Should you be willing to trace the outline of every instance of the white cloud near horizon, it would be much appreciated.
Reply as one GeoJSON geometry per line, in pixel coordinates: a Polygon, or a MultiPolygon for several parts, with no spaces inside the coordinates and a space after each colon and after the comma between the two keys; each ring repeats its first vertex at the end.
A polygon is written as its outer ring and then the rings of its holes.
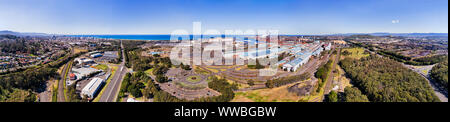
{"type": "Polygon", "coordinates": [[[396,24],[400,23],[400,20],[392,20],[393,25],[394,24],[396,24]]]}

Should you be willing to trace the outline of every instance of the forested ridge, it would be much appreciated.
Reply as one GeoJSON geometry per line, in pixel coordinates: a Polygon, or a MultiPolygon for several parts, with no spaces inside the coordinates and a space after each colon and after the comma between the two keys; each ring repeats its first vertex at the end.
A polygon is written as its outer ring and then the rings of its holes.
{"type": "Polygon", "coordinates": [[[0,101],[17,102],[32,102],[36,100],[36,94],[32,92],[41,91],[44,87],[45,82],[52,78],[59,79],[59,75],[57,73],[57,69],[69,61],[74,59],[72,58],[78,57],[81,53],[71,56],[67,55],[59,60],[43,65],[37,65],[39,66],[29,68],[23,71],[5,74],[6,75],[0,75],[0,101]]]}
{"type": "Polygon", "coordinates": [[[385,57],[389,57],[389,58],[406,64],[419,66],[422,65],[430,65],[438,63],[448,59],[448,55],[435,55],[417,58],[414,59],[410,57],[394,52],[382,49],[381,48],[377,46],[371,45],[355,42],[351,42],[352,44],[356,46],[365,48],[377,53],[385,57]],[[375,48],[380,49],[382,50],[375,50],[375,48]]]}
{"type": "Polygon", "coordinates": [[[444,61],[448,60],[448,55],[436,55],[432,56],[423,57],[419,58],[413,60],[416,62],[417,62],[422,65],[430,65],[438,63],[444,61]]]}
{"type": "Polygon", "coordinates": [[[349,77],[353,82],[353,84],[361,90],[363,94],[367,95],[369,100],[375,102],[435,102],[439,100],[434,93],[431,87],[425,79],[415,72],[404,67],[402,64],[390,59],[371,55],[371,56],[359,59],[359,60],[348,58],[345,59],[340,62],[341,67],[343,68],[349,77]]]}
{"type": "Polygon", "coordinates": [[[316,87],[316,92],[320,92],[320,89],[325,85],[326,81],[327,80],[329,76],[327,75],[331,72],[334,61],[335,60],[331,59],[325,64],[320,66],[317,70],[314,75],[315,75],[316,78],[318,78],[318,83],[316,87]]]}
{"type": "Polygon", "coordinates": [[[352,87],[347,86],[344,91],[345,92],[338,93],[334,91],[331,91],[330,94],[327,95],[324,101],[327,102],[369,102],[369,101],[366,95],[362,94],[360,90],[358,88],[352,87]]]}
{"type": "Polygon", "coordinates": [[[0,39],[3,38],[5,38],[9,40],[1,41],[0,42],[0,52],[10,53],[14,53],[13,54],[18,52],[34,54],[38,54],[36,53],[42,48],[40,44],[37,42],[26,41],[26,39],[22,37],[19,37],[11,35],[0,35],[0,39]]]}
{"type": "Polygon", "coordinates": [[[433,67],[430,74],[432,79],[433,79],[437,82],[444,88],[448,91],[448,60],[444,60],[446,61],[440,63],[433,67]]]}
{"type": "Polygon", "coordinates": [[[348,102],[369,102],[369,101],[366,95],[362,94],[360,90],[358,88],[352,87],[346,87],[343,94],[342,95],[340,99],[341,101],[348,102]]]}

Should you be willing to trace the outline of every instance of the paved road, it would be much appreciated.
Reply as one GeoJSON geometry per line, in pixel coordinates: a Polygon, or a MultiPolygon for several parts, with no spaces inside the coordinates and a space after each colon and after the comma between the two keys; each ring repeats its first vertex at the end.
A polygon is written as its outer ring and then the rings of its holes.
{"type": "Polygon", "coordinates": [[[99,102],[116,102],[117,96],[118,93],[122,82],[123,78],[127,72],[128,72],[126,67],[123,65],[125,65],[124,54],[125,53],[123,50],[124,48],[122,43],[121,45],[122,49],[122,62],[119,66],[113,77],[110,82],[108,86],[105,87],[105,91],[104,92],[100,98],[99,102]]]}
{"type": "Polygon", "coordinates": [[[432,88],[436,95],[440,100],[442,102],[448,102],[448,91],[444,90],[444,89],[439,87],[439,83],[438,85],[434,80],[431,79],[429,75],[427,76],[423,76],[423,75],[421,76],[425,77],[432,88]]]}
{"type": "Polygon", "coordinates": [[[65,80],[63,79],[66,77],[64,77],[67,73],[68,70],[67,70],[69,66],[68,67],[69,63],[68,63],[66,64],[65,64],[60,75],[61,78],[60,79],[58,85],[58,91],[57,98],[57,102],[65,102],[64,89],[65,80]]]}

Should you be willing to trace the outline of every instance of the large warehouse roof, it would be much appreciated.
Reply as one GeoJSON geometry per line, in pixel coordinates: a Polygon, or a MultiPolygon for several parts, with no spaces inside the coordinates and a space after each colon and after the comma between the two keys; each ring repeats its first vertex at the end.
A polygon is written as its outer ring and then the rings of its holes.
{"type": "Polygon", "coordinates": [[[86,95],[92,98],[96,93],[100,87],[103,82],[103,79],[99,78],[95,77],[97,78],[93,78],[82,90],[82,94],[86,95]]]}

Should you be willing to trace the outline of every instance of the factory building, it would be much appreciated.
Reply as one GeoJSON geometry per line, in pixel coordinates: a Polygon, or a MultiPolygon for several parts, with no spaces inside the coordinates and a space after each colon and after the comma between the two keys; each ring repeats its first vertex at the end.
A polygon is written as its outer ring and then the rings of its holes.
{"type": "Polygon", "coordinates": [[[323,50],[323,48],[321,47],[317,48],[312,54],[314,56],[319,56],[320,54],[323,50]]]}
{"type": "Polygon", "coordinates": [[[282,69],[286,71],[295,72],[301,66],[305,64],[309,61],[312,56],[319,56],[321,52],[322,52],[324,48],[322,48],[320,43],[319,41],[315,41],[313,44],[309,44],[297,45],[290,50],[290,53],[293,54],[295,59],[290,61],[287,63],[283,64],[282,69]]]}
{"type": "Polygon", "coordinates": [[[304,60],[300,58],[297,58],[283,65],[283,70],[294,72],[301,66],[306,63],[307,63],[307,60],[304,60]]]}
{"type": "Polygon", "coordinates": [[[90,55],[92,58],[95,58],[103,56],[101,53],[97,53],[90,55]]]}
{"type": "Polygon", "coordinates": [[[325,44],[324,47],[325,50],[331,50],[331,43],[327,43],[329,44],[325,44]]]}
{"type": "Polygon", "coordinates": [[[283,70],[294,72],[297,71],[298,68],[303,65],[307,63],[309,60],[312,54],[309,52],[299,52],[295,54],[295,59],[283,65],[283,70]]]}
{"type": "Polygon", "coordinates": [[[98,77],[94,78],[82,89],[81,95],[83,96],[85,95],[89,97],[89,98],[93,98],[97,93],[100,89],[102,84],[103,84],[104,80],[100,78],[96,78],[98,77]]]}
{"type": "Polygon", "coordinates": [[[94,60],[86,58],[77,58],[74,60],[78,62],[77,66],[78,65],[84,65],[82,66],[86,65],[95,64],[94,60]]]}

